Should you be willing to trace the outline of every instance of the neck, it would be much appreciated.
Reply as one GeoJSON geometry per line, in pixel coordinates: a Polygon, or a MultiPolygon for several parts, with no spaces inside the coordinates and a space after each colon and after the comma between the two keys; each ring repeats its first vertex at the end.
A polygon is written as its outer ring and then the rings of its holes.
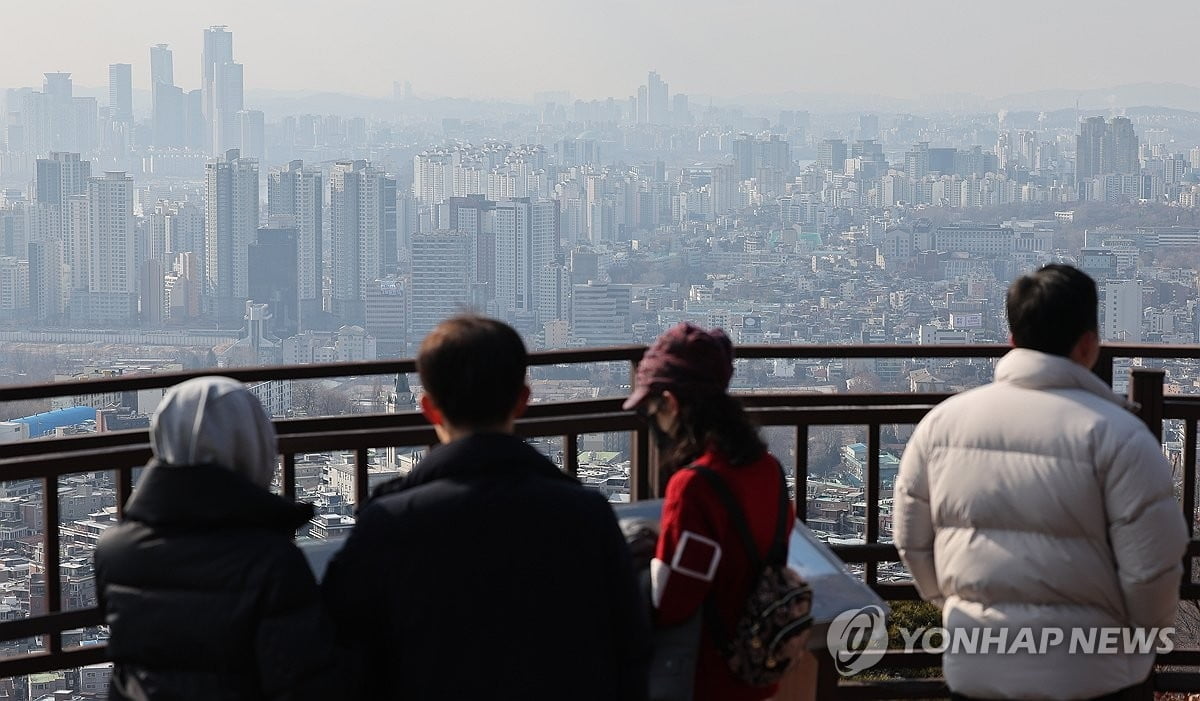
{"type": "Polygon", "coordinates": [[[514,434],[515,423],[511,420],[504,423],[490,426],[476,427],[462,427],[449,424],[438,424],[434,427],[441,443],[449,443],[479,434],[514,434]]]}

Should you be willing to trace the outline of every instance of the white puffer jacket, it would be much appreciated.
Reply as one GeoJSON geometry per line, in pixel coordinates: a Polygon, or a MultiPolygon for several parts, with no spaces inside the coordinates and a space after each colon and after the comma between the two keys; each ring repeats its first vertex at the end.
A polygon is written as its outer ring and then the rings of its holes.
{"type": "MultiPolygon", "coordinates": [[[[1158,627],[1173,626],[1187,536],[1182,510],[1174,495],[1171,471],[1155,438],[1101,379],[1071,360],[1026,349],[1014,349],[997,364],[995,383],[957,395],[938,406],[920,423],[905,450],[895,486],[894,540],[923,597],[940,605],[945,627],[1007,631],[1010,644],[1023,626],[1033,628],[1038,641],[1046,628],[1062,628],[1069,641],[1072,627],[1158,627]]],[[[978,698],[1080,699],[1107,694],[1143,681],[1150,672],[1154,654],[1070,654],[1069,643],[1050,647],[1050,654],[987,655],[948,651],[943,656],[945,678],[954,692],[978,698]]]]}

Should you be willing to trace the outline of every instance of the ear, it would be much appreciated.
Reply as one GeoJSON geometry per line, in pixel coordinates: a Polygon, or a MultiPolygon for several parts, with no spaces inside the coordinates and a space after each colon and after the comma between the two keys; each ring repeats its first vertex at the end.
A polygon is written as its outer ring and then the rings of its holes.
{"type": "Polygon", "coordinates": [[[422,413],[431,425],[440,426],[445,422],[439,409],[429,393],[423,393],[420,398],[420,408],[422,413]]]}
{"type": "Polygon", "coordinates": [[[1013,336],[1010,332],[1007,337],[1007,342],[1008,346],[1013,347],[1015,347],[1015,341],[1013,336]]]}
{"type": "Polygon", "coordinates": [[[662,402],[657,411],[664,414],[664,416],[672,418],[678,414],[680,408],[680,404],[677,396],[667,389],[661,395],[662,402]]]}
{"type": "Polygon", "coordinates": [[[518,398],[513,410],[512,415],[513,419],[521,418],[526,412],[531,395],[531,390],[528,385],[524,385],[519,393],[518,398]]]}

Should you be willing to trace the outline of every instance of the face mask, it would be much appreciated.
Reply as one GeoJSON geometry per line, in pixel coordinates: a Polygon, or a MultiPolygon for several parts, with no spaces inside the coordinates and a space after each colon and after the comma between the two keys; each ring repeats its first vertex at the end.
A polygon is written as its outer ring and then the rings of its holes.
{"type": "Polygon", "coordinates": [[[666,451],[673,446],[674,442],[673,437],[659,426],[658,421],[652,418],[648,423],[649,431],[654,441],[655,445],[660,452],[666,451]]]}

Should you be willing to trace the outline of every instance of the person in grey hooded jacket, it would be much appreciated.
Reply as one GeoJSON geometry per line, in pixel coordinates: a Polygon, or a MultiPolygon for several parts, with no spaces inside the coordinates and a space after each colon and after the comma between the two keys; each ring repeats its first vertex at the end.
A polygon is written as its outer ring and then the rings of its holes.
{"type": "Polygon", "coordinates": [[[277,462],[275,430],[258,401],[241,383],[220,376],[190,380],[170,389],[152,418],[150,434],[154,458],[141,476],[120,524],[104,532],[95,554],[97,593],[110,630],[109,651],[115,663],[108,698],[153,701],[158,699],[222,701],[341,698],[335,687],[331,632],[321,607],[318,587],[303,556],[291,539],[295,529],[312,517],[312,506],[293,503],[268,492],[277,462]]]}
{"type": "Polygon", "coordinates": [[[1086,274],[1066,265],[1049,265],[1014,282],[1008,293],[1007,308],[1014,349],[998,362],[994,383],[958,395],[937,406],[917,427],[904,453],[895,486],[894,541],[922,596],[941,607],[944,626],[963,643],[942,655],[946,680],[957,698],[1123,699],[1147,698],[1154,650],[1086,642],[1100,639],[1102,628],[1149,631],[1174,625],[1187,533],[1180,506],[1174,495],[1171,472],[1157,438],[1091,370],[1099,356],[1096,285],[1086,274]],[[972,652],[970,636],[993,642],[972,652]],[[1056,645],[1054,628],[1064,636],[1056,645]],[[1016,645],[1027,628],[1025,644],[1016,645]]]}

